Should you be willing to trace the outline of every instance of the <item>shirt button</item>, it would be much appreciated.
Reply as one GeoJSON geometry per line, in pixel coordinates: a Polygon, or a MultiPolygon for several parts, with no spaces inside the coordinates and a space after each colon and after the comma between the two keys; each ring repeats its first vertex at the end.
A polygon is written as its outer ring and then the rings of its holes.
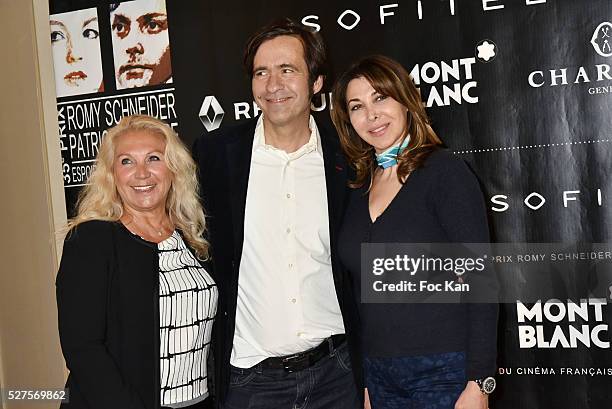
{"type": "Polygon", "coordinates": [[[289,198],[291,198],[291,194],[289,193],[287,193],[286,197],[289,198]]]}
{"type": "Polygon", "coordinates": [[[290,302],[295,304],[296,303],[296,299],[294,298],[293,298],[290,300],[292,301],[290,302]]]}
{"type": "Polygon", "coordinates": [[[304,333],[300,331],[301,332],[297,332],[297,336],[300,337],[304,336],[304,333]]]}
{"type": "Polygon", "coordinates": [[[288,234],[291,233],[291,228],[287,228],[286,231],[288,234]]]}

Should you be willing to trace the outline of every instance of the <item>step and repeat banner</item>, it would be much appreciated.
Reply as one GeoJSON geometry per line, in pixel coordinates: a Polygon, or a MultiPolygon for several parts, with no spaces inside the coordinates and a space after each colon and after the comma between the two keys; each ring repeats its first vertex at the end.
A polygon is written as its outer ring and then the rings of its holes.
{"type": "MultiPolygon", "coordinates": [[[[242,64],[243,45],[250,34],[261,26],[286,15],[322,33],[327,43],[333,71],[322,91],[312,100],[317,121],[329,121],[332,79],[358,57],[383,53],[401,62],[411,73],[438,133],[448,148],[468,163],[479,178],[486,199],[493,240],[498,243],[607,243],[612,233],[612,97],[612,3],[608,0],[401,0],[391,1],[347,0],[267,1],[136,0],[123,2],[50,0],[50,36],[54,60],[59,130],[68,213],[72,214],[76,197],[95,165],[95,157],[106,130],[128,114],[149,114],[168,122],[189,146],[200,135],[258,114],[242,64]]],[[[491,408],[607,408],[611,405],[612,364],[609,302],[612,295],[612,282],[609,294],[593,300],[545,299],[528,303],[504,303],[501,308],[499,329],[498,388],[491,399],[491,408]]],[[[505,261],[525,264],[539,259],[535,251],[505,261]]]]}

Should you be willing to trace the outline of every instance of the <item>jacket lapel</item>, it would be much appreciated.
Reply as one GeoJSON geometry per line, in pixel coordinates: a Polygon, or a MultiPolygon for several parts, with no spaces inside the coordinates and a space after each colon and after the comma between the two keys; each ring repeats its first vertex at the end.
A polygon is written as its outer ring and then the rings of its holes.
{"type": "Polygon", "coordinates": [[[330,230],[330,237],[331,243],[335,243],[336,236],[339,230],[342,219],[343,211],[347,190],[347,165],[343,155],[338,146],[332,138],[334,137],[320,128],[319,128],[321,138],[323,153],[325,172],[328,207],[330,230]]]}
{"type": "Polygon", "coordinates": [[[229,200],[231,208],[234,243],[234,260],[239,260],[242,253],[243,242],[244,238],[244,223],[246,200],[249,177],[256,120],[250,126],[242,129],[244,133],[236,135],[233,141],[229,142],[226,146],[226,163],[228,167],[228,176],[229,186],[227,187],[230,194],[229,200]]]}
{"type": "Polygon", "coordinates": [[[345,201],[348,192],[347,181],[347,177],[348,173],[347,164],[336,140],[332,139],[336,136],[319,127],[323,152],[328,206],[332,270],[335,288],[339,303],[341,308],[343,308],[343,295],[344,287],[343,270],[340,265],[338,260],[336,248],[338,234],[340,229],[344,212],[345,201]]]}

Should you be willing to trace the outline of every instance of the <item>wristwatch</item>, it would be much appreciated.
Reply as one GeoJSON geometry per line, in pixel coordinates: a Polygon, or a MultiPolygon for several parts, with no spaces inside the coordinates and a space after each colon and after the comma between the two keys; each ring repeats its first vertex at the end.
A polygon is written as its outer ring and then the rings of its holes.
{"type": "Polygon", "coordinates": [[[490,376],[488,377],[474,380],[479,387],[482,393],[486,395],[490,394],[495,390],[496,386],[496,379],[490,376]]]}

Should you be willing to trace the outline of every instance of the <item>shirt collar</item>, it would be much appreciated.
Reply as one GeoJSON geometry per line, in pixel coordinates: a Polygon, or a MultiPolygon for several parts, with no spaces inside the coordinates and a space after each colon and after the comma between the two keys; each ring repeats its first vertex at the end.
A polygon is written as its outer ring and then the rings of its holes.
{"type": "Polygon", "coordinates": [[[316,122],[311,114],[309,118],[309,128],[311,132],[308,142],[302,146],[296,151],[289,154],[272,146],[265,143],[264,125],[263,118],[264,114],[262,113],[258,119],[255,130],[254,136],[253,151],[261,149],[283,152],[290,158],[293,159],[314,151],[316,152],[322,157],[320,146],[321,146],[321,139],[316,122]]]}

